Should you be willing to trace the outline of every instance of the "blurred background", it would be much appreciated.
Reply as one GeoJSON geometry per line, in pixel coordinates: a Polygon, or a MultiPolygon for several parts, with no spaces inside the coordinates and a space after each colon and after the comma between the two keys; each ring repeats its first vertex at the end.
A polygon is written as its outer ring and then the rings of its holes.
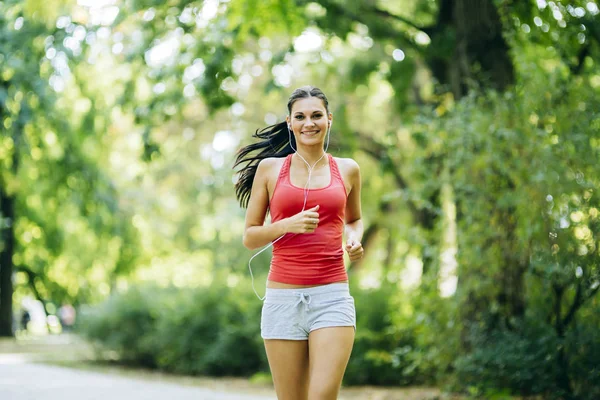
{"type": "MultiPolygon", "coordinates": [[[[251,289],[248,261],[253,254],[242,246],[244,214],[235,197],[233,163],[237,149],[252,142],[254,131],[285,119],[287,98],[296,87],[311,84],[326,92],[335,121],[329,153],[359,161],[363,180],[364,259],[348,266],[359,319],[355,347],[345,378],[345,385],[428,385],[474,397],[529,396],[593,399],[600,397],[600,24],[597,0],[319,0],[24,0],[1,0],[0,9],[0,337],[52,334],[74,329],[119,362],[185,374],[249,377],[269,373],[259,330],[260,303],[251,289]]],[[[258,293],[263,293],[270,255],[267,250],[252,262],[258,293]]]]}

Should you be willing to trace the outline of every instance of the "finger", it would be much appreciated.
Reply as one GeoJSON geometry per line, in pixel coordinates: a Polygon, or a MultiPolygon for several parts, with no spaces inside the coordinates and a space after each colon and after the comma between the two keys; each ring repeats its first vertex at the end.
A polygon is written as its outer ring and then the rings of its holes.
{"type": "Polygon", "coordinates": [[[359,248],[352,250],[348,253],[350,254],[354,256],[354,255],[358,255],[360,256],[363,252],[362,248],[359,248]]]}
{"type": "Polygon", "coordinates": [[[349,251],[351,252],[355,252],[363,247],[361,245],[360,243],[355,243],[350,247],[349,251]]]}
{"type": "Polygon", "coordinates": [[[318,225],[318,221],[313,220],[311,221],[307,221],[304,225],[306,229],[311,229],[315,230],[318,225]]]}
{"type": "Polygon", "coordinates": [[[318,211],[319,207],[319,205],[318,205],[314,207],[313,207],[306,211],[314,211],[314,212],[318,211]]]}
{"type": "Polygon", "coordinates": [[[317,218],[317,219],[319,218],[319,214],[316,212],[307,212],[303,215],[305,215],[305,217],[313,218],[317,218]]]}

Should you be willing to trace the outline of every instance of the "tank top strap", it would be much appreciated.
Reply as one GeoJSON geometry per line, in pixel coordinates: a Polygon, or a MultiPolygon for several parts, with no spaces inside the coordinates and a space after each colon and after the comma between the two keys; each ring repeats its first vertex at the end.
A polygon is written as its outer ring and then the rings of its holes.
{"type": "Polygon", "coordinates": [[[291,158],[293,154],[288,154],[290,155],[287,155],[282,166],[279,174],[277,183],[278,183],[285,180],[289,174],[290,167],[291,163],[291,158]]]}
{"type": "Polygon", "coordinates": [[[337,178],[339,182],[341,182],[343,186],[343,180],[336,161],[335,161],[334,157],[330,154],[328,154],[328,155],[330,162],[330,168],[332,176],[337,178]]]}

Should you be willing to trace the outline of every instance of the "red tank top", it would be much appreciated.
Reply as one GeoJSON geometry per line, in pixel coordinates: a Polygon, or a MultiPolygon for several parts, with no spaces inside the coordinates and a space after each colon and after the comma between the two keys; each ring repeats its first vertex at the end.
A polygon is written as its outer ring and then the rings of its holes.
{"type": "MultiPolygon", "coordinates": [[[[342,237],[344,224],[344,218],[347,196],[345,186],[336,162],[331,155],[327,153],[330,169],[330,182],[327,187],[309,190],[305,210],[312,208],[319,204],[319,225],[313,233],[297,234],[289,233],[273,244],[273,254],[268,279],[277,282],[301,285],[311,285],[332,283],[347,280],[343,257],[342,237]]],[[[270,205],[271,222],[273,223],[301,212],[304,202],[304,188],[294,186],[291,182],[289,173],[292,155],[287,155],[279,174],[270,205]]]]}

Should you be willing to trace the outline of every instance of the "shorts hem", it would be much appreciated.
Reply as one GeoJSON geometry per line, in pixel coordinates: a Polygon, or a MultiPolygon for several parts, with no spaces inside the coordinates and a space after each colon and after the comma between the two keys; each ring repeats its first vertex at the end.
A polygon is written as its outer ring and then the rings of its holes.
{"type": "Polygon", "coordinates": [[[275,335],[267,335],[265,336],[261,335],[262,339],[267,340],[288,340],[299,341],[308,340],[308,336],[302,337],[287,337],[275,335]]]}
{"type": "Polygon", "coordinates": [[[309,332],[309,333],[320,329],[338,327],[353,327],[356,332],[356,325],[352,324],[347,324],[341,323],[339,324],[330,324],[318,325],[314,327],[313,326],[309,332]]]}

